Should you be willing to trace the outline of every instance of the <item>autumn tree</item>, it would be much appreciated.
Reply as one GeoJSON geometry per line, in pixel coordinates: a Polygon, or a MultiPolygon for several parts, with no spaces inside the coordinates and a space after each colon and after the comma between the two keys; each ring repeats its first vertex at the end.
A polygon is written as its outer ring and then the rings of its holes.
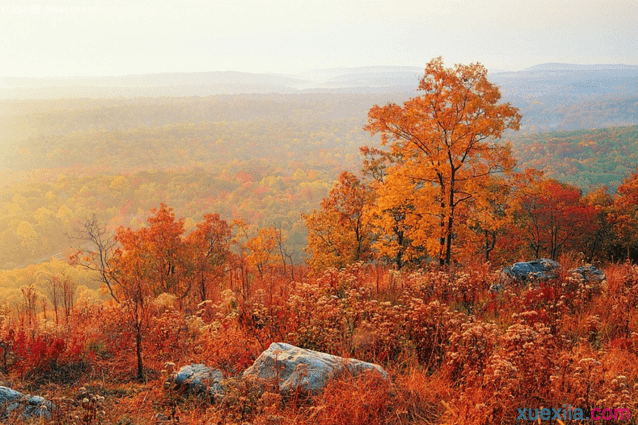
{"type": "Polygon", "coordinates": [[[293,281],[295,280],[295,267],[293,257],[295,254],[294,248],[292,251],[287,247],[286,242],[286,235],[282,229],[280,224],[279,227],[275,228],[275,236],[278,254],[279,259],[280,257],[282,268],[282,276],[287,277],[287,271],[290,270],[290,280],[293,281]]]}
{"type": "Polygon", "coordinates": [[[619,243],[624,250],[627,259],[631,258],[632,251],[635,251],[638,241],[638,169],[624,179],[622,184],[618,188],[617,194],[611,207],[610,218],[616,233],[619,237],[619,243]]]}
{"type": "Polygon", "coordinates": [[[35,324],[37,316],[36,308],[38,299],[40,298],[34,284],[30,284],[24,286],[20,288],[22,295],[22,311],[24,315],[27,319],[28,325],[31,326],[35,324]]]}
{"type": "Polygon", "coordinates": [[[123,227],[118,229],[117,237],[123,248],[132,252],[142,250],[148,259],[146,265],[150,274],[149,280],[154,296],[164,293],[175,295],[179,299],[185,298],[190,292],[193,282],[193,266],[187,243],[183,238],[185,231],[183,218],[176,219],[173,209],[162,203],[159,209],[151,209],[152,215],[146,219],[149,225],[135,232],[123,227]],[[128,243],[127,238],[133,236],[133,243],[128,243]],[[141,246],[136,242],[140,240],[141,246]]]}
{"type": "Polygon", "coordinates": [[[80,246],[71,257],[72,264],[77,264],[95,273],[96,279],[103,284],[115,302],[120,303],[119,299],[115,292],[115,289],[119,283],[119,273],[113,266],[112,259],[117,248],[118,244],[113,235],[98,219],[95,214],[89,218],[85,219],[81,227],[76,230],[75,240],[80,246]]]}
{"type": "Polygon", "coordinates": [[[195,278],[197,282],[199,301],[205,301],[211,296],[213,283],[220,281],[224,275],[231,256],[230,245],[232,240],[231,233],[231,227],[228,222],[220,218],[219,214],[206,214],[202,222],[197,224],[197,228],[188,235],[187,242],[190,248],[194,266],[195,278]]]}
{"type": "Polygon", "coordinates": [[[52,275],[47,276],[49,300],[53,306],[55,318],[55,323],[59,324],[59,311],[61,307],[63,309],[66,324],[68,325],[70,316],[73,309],[77,284],[65,273],[52,275]]]}
{"type": "Polygon", "coordinates": [[[580,199],[582,203],[591,207],[595,211],[592,229],[583,236],[585,260],[590,263],[596,260],[606,260],[612,258],[614,250],[619,244],[619,238],[614,228],[614,224],[612,220],[614,209],[614,201],[612,197],[608,192],[607,187],[599,187],[590,191],[580,199]]]}
{"type": "Polygon", "coordinates": [[[486,263],[492,259],[492,253],[496,251],[498,243],[511,227],[512,213],[511,209],[512,193],[511,180],[495,176],[491,176],[484,188],[482,196],[477,196],[468,201],[470,208],[462,210],[459,219],[466,226],[461,226],[459,230],[463,232],[462,237],[465,247],[463,251],[466,260],[472,258],[482,258],[486,263]]]}
{"type": "Polygon", "coordinates": [[[309,232],[307,251],[311,254],[310,265],[316,269],[331,267],[341,268],[353,262],[370,259],[371,237],[370,228],[364,213],[371,203],[372,193],[369,187],[352,173],[342,172],[327,198],[322,199],[320,210],[315,210],[311,214],[303,216],[309,232]]]}
{"type": "Polygon", "coordinates": [[[583,242],[587,234],[596,231],[596,209],[591,205],[581,201],[581,193],[578,188],[552,179],[540,179],[525,187],[520,188],[516,202],[518,211],[515,218],[517,227],[524,229],[524,237],[528,247],[536,258],[546,256],[554,260],[564,251],[582,251],[584,247],[583,242]]]}
{"type": "Polygon", "coordinates": [[[140,381],[144,379],[144,374],[142,354],[142,343],[144,335],[149,325],[150,313],[150,306],[154,292],[154,283],[152,279],[156,277],[157,273],[153,266],[155,260],[145,246],[144,235],[121,227],[115,239],[123,245],[116,250],[112,259],[113,267],[118,273],[118,283],[115,289],[118,297],[122,301],[121,308],[130,315],[128,321],[134,330],[137,364],[137,377],[140,381]]]}
{"type": "Polygon", "coordinates": [[[141,381],[144,377],[142,353],[142,343],[149,324],[151,301],[162,293],[169,293],[182,300],[189,294],[194,278],[194,267],[190,259],[190,251],[183,238],[184,228],[184,220],[175,218],[173,210],[162,203],[160,208],[151,210],[152,214],[147,220],[148,226],[135,230],[124,227],[118,228],[114,237],[110,237],[107,231],[95,217],[86,221],[79,237],[88,246],[79,251],[74,258],[79,263],[97,272],[114,299],[128,315],[128,321],[134,332],[137,362],[137,376],[141,381]]]}
{"type": "Polygon", "coordinates": [[[162,203],[160,208],[151,210],[152,214],[147,220],[148,226],[137,230],[121,227],[117,230],[115,239],[121,245],[115,251],[112,259],[113,269],[118,271],[118,283],[116,291],[126,303],[125,307],[130,313],[130,320],[135,332],[137,363],[137,376],[140,380],[144,378],[142,355],[142,341],[149,322],[149,310],[152,299],[163,293],[173,294],[181,301],[188,295],[193,283],[193,266],[189,256],[190,252],[183,238],[184,228],[184,220],[175,218],[173,210],[162,203]]]}
{"type": "Polygon", "coordinates": [[[51,276],[47,279],[49,284],[48,291],[49,299],[53,307],[55,320],[56,325],[59,324],[59,309],[61,302],[61,290],[60,279],[56,276],[51,276]]]}
{"type": "Polygon", "coordinates": [[[391,179],[385,184],[381,184],[377,181],[373,181],[371,185],[374,191],[376,203],[368,209],[366,218],[374,235],[372,247],[376,257],[388,263],[393,264],[396,269],[400,269],[407,264],[413,263],[418,264],[424,257],[426,251],[425,247],[417,243],[414,231],[419,225],[410,220],[414,212],[415,200],[405,192],[402,193],[396,190],[395,180],[391,179]]]}
{"type": "Polygon", "coordinates": [[[418,89],[424,92],[421,96],[413,98],[400,105],[374,106],[369,112],[369,124],[364,128],[372,134],[380,134],[382,143],[397,161],[387,167],[384,185],[389,186],[385,192],[392,199],[378,199],[381,209],[391,208],[400,200],[410,199],[411,207],[405,219],[409,226],[412,242],[422,246],[443,265],[451,263],[458,209],[469,201],[484,194],[491,175],[510,170],[514,165],[509,146],[496,143],[506,129],[519,130],[521,115],[508,103],[500,103],[500,91],[487,80],[487,71],[481,64],[457,65],[453,68],[445,68],[440,57],[428,63],[418,89]]]}
{"type": "Polygon", "coordinates": [[[408,214],[412,209],[412,204],[409,199],[387,197],[383,192],[387,190],[392,191],[391,185],[385,185],[388,167],[395,163],[400,161],[400,155],[396,156],[389,152],[373,147],[364,146],[359,149],[364,158],[363,165],[363,174],[371,180],[369,186],[374,195],[371,199],[371,205],[367,208],[366,217],[374,235],[372,245],[375,257],[393,265],[396,269],[400,269],[406,264],[412,262],[418,263],[421,259],[422,250],[413,244],[409,236],[410,228],[406,218],[408,214]],[[374,201],[384,200],[384,205],[375,204],[374,201]]]}

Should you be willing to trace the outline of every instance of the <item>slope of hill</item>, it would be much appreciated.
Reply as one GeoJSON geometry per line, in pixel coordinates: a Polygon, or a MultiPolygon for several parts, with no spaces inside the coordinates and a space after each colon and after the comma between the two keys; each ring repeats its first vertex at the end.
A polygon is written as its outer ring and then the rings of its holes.
{"type": "Polygon", "coordinates": [[[31,132],[30,137],[5,145],[5,153],[0,158],[0,217],[0,268],[11,268],[63,252],[70,242],[67,237],[87,217],[96,212],[110,226],[140,226],[150,209],[164,202],[174,207],[177,214],[196,222],[206,213],[219,212],[226,219],[242,219],[257,227],[277,226],[286,234],[290,248],[299,260],[305,245],[305,231],[301,214],[317,207],[343,169],[357,170],[361,166],[357,148],[370,140],[362,129],[362,118],[371,104],[360,99],[356,116],[352,116],[352,96],[319,95],[300,97],[250,95],[191,99],[142,99],[132,102],[98,100],[87,103],[84,109],[57,100],[47,113],[42,102],[37,102],[32,114],[24,104],[18,105],[25,114],[16,116],[31,132]]]}
{"type": "Polygon", "coordinates": [[[512,146],[520,168],[535,168],[544,171],[547,176],[576,185],[585,190],[593,185],[607,185],[613,192],[624,178],[636,170],[638,163],[638,126],[627,126],[585,130],[580,130],[533,134],[518,134],[512,138],[512,146]]]}
{"type": "Polygon", "coordinates": [[[559,130],[569,130],[638,124],[638,66],[620,65],[596,65],[590,66],[566,64],[543,64],[517,72],[496,73],[490,76],[491,80],[500,86],[505,99],[520,108],[523,115],[522,127],[526,132],[537,132],[559,130]]]}
{"type": "MultiPolygon", "coordinates": [[[[124,173],[150,169],[182,169],[190,167],[255,159],[267,159],[283,166],[292,161],[304,162],[308,156],[321,151],[331,152],[356,158],[358,146],[373,142],[362,129],[366,121],[367,112],[372,105],[405,100],[407,95],[365,94],[323,94],[271,95],[244,95],[179,98],[94,100],[16,101],[4,102],[0,117],[3,121],[0,148],[0,169],[11,173],[64,169],[85,175],[98,172],[124,173]]],[[[637,165],[636,126],[535,134],[524,130],[511,136],[519,164],[545,170],[549,175],[574,183],[584,188],[592,184],[608,184],[614,187],[637,165]]],[[[604,119],[591,104],[582,103],[579,111],[572,111],[565,105],[563,123],[572,125],[604,119]]],[[[638,120],[638,104],[627,100],[606,103],[618,113],[608,115],[607,120],[620,119],[626,110],[625,121],[638,120]]],[[[542,105],[536,105],[541,112],[542,105]]]]}

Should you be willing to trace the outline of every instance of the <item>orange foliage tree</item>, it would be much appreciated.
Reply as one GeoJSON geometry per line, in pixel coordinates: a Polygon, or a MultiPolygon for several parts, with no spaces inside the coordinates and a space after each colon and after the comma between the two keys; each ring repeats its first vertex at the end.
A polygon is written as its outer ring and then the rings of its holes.
{"type": "Polygon", "coordinates": [[[86,221],[81,239],[92,246],[85,252],[78,252],[74,260],[97,272],[114,299],[128,316],[127,321],[132,327],[135,340],[138,378],[143,379],[142,341],[149,325],[151,302],[162,293],[173,295],[182,307],[189,305],[189,298],[207,299],[211,292],[211,287],[215,281],[221,279],[230,260],[231,227],[217,215],[208,214],[190,235],[185,236],[184,219],[177,219],[171,208],[161,203],[160,208],[151,210],[152,215],[147,219],[148,226],[135,230],[124,227],[118,228],[114,238],[110,238],[106,229],[100,226],[95,218],[86,221]],[[198,290],[195,296],[194,285],[198,290]]]}
{"type": "Polygon", "coordinates": [[[632,249],[634,249],[638,243],[638,212],[638,169],[622,181],[624,182],[618,187],[618,191],[611,208],[611,218],[616,234],[619,235],[619,242],[621,246],[625,251],[628,259],[630,258],[632,249]]]}
{"type": "Polygon", "coordinates": [[[514,163],[509,146],[496,143],[506,129],[519,130],[521,115],[508,103],[500,103],[500,91],[487,80],[487,71],[481,64],[457,65],[453,68],[445,68],[440,57],[427,64],[424,76],[420,79],[419,89],[425,93],[400,105],[374,106],[369,112],[369,124],[364,128],[372,134],[380,134],[383,146],[388,146],[395,162],[388,167],[384,183],[387,196],[379,196],[378,205],[379,210],[391,210],[397,202],[410,201],[412,207],[405,219],[409,224],[411,238],[414,242],[427,247],[428,253],[439,260],[440,264],[450,264],[452,257],[452,247],[459,209],[475,197],[483,196],[491,175],[512,169],[514,163]]]}
{"type": "Polygon", "coordinates": [[[309,231],[307,250],[312,256],[308,263],[315,269],[330,267],[341,268],[354,262],[370,259],[371,231],[366,215],[366,209],[371,205],[372,193],[369,187],[352,173],[343,172],[331,190],[328,197],[322,200],[320,210],[315,210],[309,215],[303,216],[309,231]]]}
{"type": "Polygon", "coordinates": [[[247,240],[246,245],[248,252],[246,259],[249,266],[257,269],[260,279],[263,280],[264,276],[268,269],[279,263],[277,247],[277,242],[279,234],[274,227],[259,229],[256,235],[247,240]]]}
{"type": "Polygon", "coordinates": [[[597,260],[606,260],[612,258],[613,254],[619,243],[619,235],[615,232],[613,220],[614,204],[612,196],[608,192],[607,187],[599,187],[592,190],[583,196],[581,200],[582,203],[591,207],[595,210],[594,221],[595,225],[583,237],[585,259],[588,263],[597,260]]]}
{"type": "Polygon", "coordinates": [[[204,218],[203,222],[197,224],[197,229],[188,235],[187,242],[191,249],[195,269],[194,270],[197,283],[200,300],[203,301],[207,300],[210,295],[213,284],[221,280],[226,272],[226,267],[230,260],[231,256],[230,248],[231,242],[231,226],[217,214],[206,214],[204,218]]]}
{"type": "Polygon", "coordinates": [[[191,262],[188,248],[182,237],[184,232],[183,219],[176,220],[172,209],[163,204],[158,210],[152,210],[153,215],[147,219],[149,226],[135,231],[121,226],[117,231],[115,239],[121,246],[115,250],[111,263],[116,273],[117,285],[114,290],[124,304],[125,309],[129,314],[135,337],[137,364],[137,376],[141,381],[144,377],[142,354],[142,340],[148,325],[151,301],[161,293],[170,293],[182,299],[188,294],[192,285],[194,268],[191,262]]]}
{"type": "Polygon", "coordinates": [[[399,269],[410,263],[418,264],[423,260],[425,249],[410,238],[411,224],[405,219],[413,209],[413,204],[410,198],[403,198],[401,193],[397,192],[394,186],[384,184],[388,174],[388,167],[394,163],[400,161],[400,156],[380,149],[364,146],[360,148],[364,158],[363,172],[372,179],[370,186],[374,194],[373,201],[381,199],[385,200],[384,205],[375,202],[367,211],[367,216],[374,233],[374,238],[372,246],[375,256],[399,269]]]}

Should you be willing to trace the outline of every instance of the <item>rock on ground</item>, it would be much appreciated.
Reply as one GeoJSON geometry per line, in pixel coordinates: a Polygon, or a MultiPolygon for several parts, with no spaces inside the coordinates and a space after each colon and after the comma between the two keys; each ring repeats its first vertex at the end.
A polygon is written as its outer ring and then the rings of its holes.
{"type": "Polygon", "coordinates": [[[548,259],[540,259],[536,261],[519,262],[509,267],[504,267],[501,272],[502,277],[507,281],[511,281],[523,283],[529,282],[549,280],[558,277],[558,269],[560,268],[560,264],[555,261],[548,259]]]}
{"type": "Polygon", "coordinates": [[[180,391],[198,394],[206,393],[212,396],[223,394],[221,383],[224,377],[221,371],[217,369],[213,369],[202,364],[192,364],[180,368],[178,372],[170,375],[165,383],[165,387],[180,391]]]}
{"type": "Polygon", "coordinates": [[[289,393],[298,389],[310,393],[317,393],[321,392],[330,379],[336,374],[345,370],[354,375],[369,371],[380,374],[384,379],[389,379],[388,373],[378,365],[354,359],[348,359],[315,351],[304,349],[285,343],[272,343],[269,348],[265,351],[255,360],[254,364],[243,373],[243,378],[255,378],[278,383],[280,392],[289,393]]]}
{"type": "Polygon", "coordinates": [[[50,420],[52,410],[56,407],[51,402],[39,396],[25,395],[8,387],[0,386],[0,419],[5,419],[15,414],[19,414],[22,420],[27,420],[36,417],[42,417],[50,420]]]}
{"type": "MultiPolygon", "coordinates": [[[[561,266],[558,262],[548,259],[539,259],[541,260],[526,262],[520,262],[508,267],[504,267],[501,272],[502,282],[509,283],[515,282],[522,283],[544,281],[557,278],[559,270],[561,266]]],[[[585,282],[595,283],[599,283],[606,279],[605,273],[591,265],[587,265],[568,270],[571,275],[585,282]]],[[[496,291],[504,289],[503,283],[491,285],[491,290],[496,291]]]]}
{"type": "Polygon", "coordinates": [[[586,282],[599,283],[606,279],[606,276],[604,272],[591,265],[587,265],[572,269],[570,272],[573,276],[586,282]]]}

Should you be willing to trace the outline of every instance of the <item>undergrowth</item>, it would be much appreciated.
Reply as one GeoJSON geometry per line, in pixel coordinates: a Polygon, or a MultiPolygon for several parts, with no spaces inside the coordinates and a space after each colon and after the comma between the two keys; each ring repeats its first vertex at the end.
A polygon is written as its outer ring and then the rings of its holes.
{"type": "MultiPolygon", "coordinates": [[[[489,290],[501,277],[486,265],[399,272],[356,264],[342,270],[331,269],[295,283],[276,275],[266,275],[249,288],[227,286],[213,299],[189,308],[167,295],[153,303],[149,328],[144,334],[145,382],[135,380],[134,332],[117,303],[77,304],[67,324],[56,326],[43,319],[28,327],[18,314],[4,316],[1,326],[3,384],[22,392],[45,396],[57,406],[49,418],[31,422],[61,425],[82,424],[392,424],[516,424],[518,409],[553,408],[569,405],[588,411],[594,408],[630,408],[633,417],[638,399],[638,268],[629,264],[608,265],[603,283],[584,282],[563,271],[557,280],[526,286],[507,285],[500,291],[489,290]],[[346,376],[333,380],[319,396],[282,397],[277,391],[240,379],[240,375],[271,342],[285,342],[305,348],[381,364],[391,376],[390,382],[376,376],[346,376]],[[165,391],[166,361],[179,366],[199,362],[223,371],[228,380],[226,397],[215,402],[165,391]]],[[[19,413],[13,412],[2,423],[20,423],[19,413]]]]}

